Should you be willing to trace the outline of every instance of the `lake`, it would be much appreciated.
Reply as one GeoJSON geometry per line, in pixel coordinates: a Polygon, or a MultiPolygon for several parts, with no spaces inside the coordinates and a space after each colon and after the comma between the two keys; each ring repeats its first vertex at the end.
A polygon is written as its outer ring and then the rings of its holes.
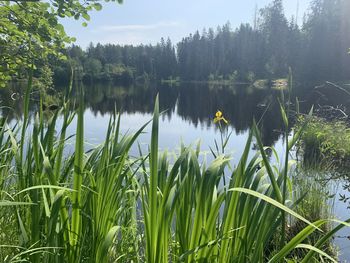
{"type": "MultiPolygon", "coordinates": [[[[217,110],[221,110],[229,123],[225,129],[232,134],[226,151],[233,155],[233,163],[237,164],[243,150],[252,123],[255,119],[259,124],[264,145],[275,147],[278,153],[283,154],[283,131],[284,127],[278,101],[281,97],[281,87],[270,85],[253,85],[239,84],[230,86],[224,85],[212,85],[205,83],[183,83],[177,85],[157,84],[124,87],[107,84],[100,84],[84,86],[85,98],[85,133],[86,149],[100,143],[104,140],[109,120],[116,108],[121,114],[122,133],[134,132],[151,119],[156,95],[159,94],[161,114],[159,137],[159,150],[178,151],[181,141],[186,145],[195,144],[200,138],[203,159],[212,159],[210,148],[215,149],[215,140],[220,141],[220,130],[218,125],[213,122],[217,110]]],[[[291,110],[296,111],[295,102],[297,96],[300,103],[300,112],[307,113],[314,104],[316,109],[323,105],[346,105],[350,102],[341,92],[332,90],[329,85],[297,84],[294,88],[291,98],[291,110]]],[[[0,90],[0,98],[2,102],[2,115],[6,116],[14,123],[22,114],[22,98],[19,87],[15,86],[9,89],[0,90]]],[[[338,185],[335,191],[335,200],[333,209],[337,217],[345,220],[348,216],[347,204],[337,201],[339,192],[348,195],[348,191],[342,189],[342,182],[333,182],[338,185]]],[[[350,231],[345,230],[338,233],[335,242],[340,248],[340,260],[350,259],[350,253],[348,249],[350,231]]],[[[150,139],[150,124],[138,140],[146,152],[150,139]]],[[[38,103],[34,93],[30,111],[32,115],[38,110],[38,103]]],[[[68,134],[75,134],[75,120],[69,128],[68,134]]],[[[132,154],[138,155],[136,147],[132,150],[132,154]]],[[[49,91],[50,96],[55,96],[54,91],[49,91]]],[[[64,87],[56,89],[63,93],[64,87]]],[[[294,125],[295,120],[291,118],[290,123],[294,125]]],[[[252,152],[256,151],[254,146],[252,152]]]]}

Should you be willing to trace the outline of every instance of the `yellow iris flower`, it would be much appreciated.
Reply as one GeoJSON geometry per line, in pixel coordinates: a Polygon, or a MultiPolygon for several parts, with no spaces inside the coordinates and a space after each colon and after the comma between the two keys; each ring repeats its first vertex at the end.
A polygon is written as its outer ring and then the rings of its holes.
{"type": "Polygon", "coordinates": [[[222,121],[226,122],[224,123],[227,124],[228,124],[228,122],[224,117],[222,112],[218,110],[215,115],[214,122],[215,123],[222,121]]]}

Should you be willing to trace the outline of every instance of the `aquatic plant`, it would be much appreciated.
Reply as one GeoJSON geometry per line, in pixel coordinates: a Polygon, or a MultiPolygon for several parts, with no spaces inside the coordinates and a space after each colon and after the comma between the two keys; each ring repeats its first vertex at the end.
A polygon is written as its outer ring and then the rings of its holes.
{"type": "MultiPolygon", "coordinates": [[[[305,166],[312,166],[330,170],[343,170],[349,167],[350,149],[350,131],[347,124],[345,122],[337,120],[332,121],[328,121],[319,117],[313,116],[308,122],[304,130],[298,145],[299,155],[302,156],[305,166]]],[[[304,121],[304,117],[300,117],[299,124],[304,121]]]]}

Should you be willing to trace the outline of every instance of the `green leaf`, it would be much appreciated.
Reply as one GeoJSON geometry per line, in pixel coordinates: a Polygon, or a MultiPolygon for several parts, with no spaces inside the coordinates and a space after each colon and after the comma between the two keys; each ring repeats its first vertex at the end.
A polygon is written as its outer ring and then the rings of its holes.
{"type": "MultiPolygon", "coordinates": [[[[336,233],[341,229],[346,226],[349,226],[350,220],[350,219],[347,220],[343,222],[343,221],[336,220],[332,219],[334,220],[329,220],[332,221],[336,222],[340,223],[340,224],[331,230],[329,231],[319,240],[317,242],[315,245],[316,248],[320,248],[321,247],[333,237],[335,233],[336,233]]],[[[310,250],[303,260],[300,262],[305,263],[306,263],[310,262],[311,258],[312,258],[315,251],[314,250],[310,250]]]]}
{"type": "MultiPolygon", "coordinates": [[[[73,186],[74,191],[73,193],[72,202],[73,206],[72,211],[72,232],[80,237],[81,229],[82,225],[81,224],[81,204],[82,194],[83,170],[84,145],[84,100],[83,89],[84,88],[80,87],[79,92],[79,103],[77,124],[76,131],[76,137],[75,148],[74,163],[73,186]]],[[[74,249],[76,249],[78,242],[78,238],[74,238],[73,243],[74,249]]]]}
{"type": "Polygon", "coordinates": [[[86,13],[82,13],[82,16],[85,20],[90,21],[90,16],[86,13]]]}
{"type": "Polygon", "coordinates": [[[327,222],[327,220],[320,220],[311,225],[309,225],[306,227],[301,231],[286,244],[280,251],[269,260],[269,263],[279,262],[285,258],[289,253],[299,245],[309,236],[314,232],[316,228],[313,225],[317,226],[317,228],[321,226],[327,222]]]}
{"type": "Polygon", "coordinates": [[[155,244],[157,244],[157,230],[158,220],[157,215],[158,207],[157,203],[158,181],[158,144],[159,122],[159,100],[157,94],[154,109],[151,138],[151,149],[149,161],[150,163],[150,178],[149,201],[149,209],[150,213],[149,217],[150,231],[148,238],[150,238],[150,244],[154,245],[150,248],[150,256],[152,260],[155,260],[155,256],[157,247],[155,244]]]}
{"type": "Polygon", "coordinates": [[[51,189],[60,190],[71,191],[75,191],[72,189],[63,187],[52,185],[36,185],[38,186],[34,186],[26,188],[16,193],[14,196],[17,196],[25,192],[26,192],[39,189],[51,189]]]}
{"type": "Polygon", "coordinates": [[[94,10],[100,11],[102,9],[102,5],[100,3],[96,3],[92,6],[96,9],[94,10]]]}
{"type": "Polygon", "coordinates": [[[331,261],[335,263],[337,263],[337,261],[330,256],[328,254],[321,250],[311,245],[307,244],[299,244],[295,247],[298,248],[302,248],[314,251],[323,256],[327,258],[331,261]]]}
{"type": "Polygon", "coordinates": [[[282,102],[279,102],[280,108],[280,110],[282,117],[285,127],[288,127],[288,119],[284,108],[282,104],[280,103],[282,102]]]}
{"type": "Polygon", "coordinates": [[[268,196],[264,195],[260,193],[249,189],[243,188],[232,188],[227,191],[233,191],[245,193],[256,197],[265,201],[277,207],[295,217],[299,219],[309,225],[322,232],[323,232],[320,228],[292,210],[281,203],[275,200],[268,196]]]}
{"type": "Polygon", "coordinates": [[[108,232],[102,244],[97,253],[97,259],[96,257],[97,262],[105,262],[105,260],[108,255],[108,251],[112,244],[115,236],[116,234],[120,229],[120,227],[118,226],[113,226],[108,232]]]}
{"type": "Polygon", "coordinates": [[[0,206],[13,206],[28,205],[35,205],[34,203],[22,202],[15,202],[3,200],[1,201],[0,202],[0,206]]]}

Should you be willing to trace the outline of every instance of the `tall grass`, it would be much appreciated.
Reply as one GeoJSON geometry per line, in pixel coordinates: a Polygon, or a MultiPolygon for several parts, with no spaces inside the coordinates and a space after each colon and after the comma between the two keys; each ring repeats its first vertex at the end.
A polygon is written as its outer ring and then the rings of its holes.
{"type": "MultiPolygon", "coordinates": [[[[159,103],[157,97],[152,122],[151,143],[149,152],[136,158],[130,156],[129,151],[148,124],[143,125],[135,134],[120,135],[121,117],[116,113],[111,117],[106,133],[105,141],[99,146],[88,151],[84,151],[84,117],[83,94],[81,89],[78,104],[75,140],[75,150],[73,154],[64,154],[69,139],[67,129],[76,115],[69,112],[69,93],[61,109],[46,122],[40,109],[36,117],[31,131],[27,114],[21,126],[10,127],[3,118],[0,123],[0,215],[1,231],[0,262],[162,262],[280,262],[287,259],[294,249],[308,249],[307,259],[317,261],[319,257],[331,258],[320,249],[332,236],[321,232],[321,226],[327,223],[328,219],[320,219],[312,223],[295,211],[299,201],[294,199],[292,182],[289,177],[288,153],[298,139],[299,132],[287,143],[286,162],[279,166],[269,161],[260,137],[258,127],[254,124],[247,140],[245,148],[238,165],[232,169],[229,155],[219,155],[208,166],[199,162],[200,147],[183,147],[173,160],[167,152],[160,153],[158,149],[159,103]],[[305,228],[288,239],[286,233],[286,214],[305,223],[305,228]],[[315,231],[320,232],[320,239],[314,244],[302,243],[315,231]],[[250,157],[253,140],[258,145],[259,151],[250,157]],[[60,127],[56,122],[61,117],[63,123],[60,127]],[[281,242],[272,242],[277,238],[283,237],[281,242]],[[222,179],[226,176],[231,179],[227,182],[222,179]]],[[[339,223],[333,233],[348,223],[339,223]]],[[[29,107],[29,98],[25,103],[25,108],[29,107]]],[[[27,93],[31,88],[29,83],[27,93]]]]}
{"type": "MultiPolygon", "coordinates": [[[[320,218],[330,218],[333,213],[334,199],[331,193],[336,191],[335,186],[329,182],[328,175],[327,173],[323,172],[301,169],[296,169],[293,173],[293,178],[294,198],[300,200],[297,207],[294,208],[296,212],[312,221],[315,221],[320,218]]],[[[303,228],[306,226],[304,222],[297,221],[293,218],[290,218],[288,230],[288,236],[293,236],[303,228]]],[[[329,254],[335,254],[335,249],[330,240],[321,248],[329,254]]],[[[307,242],[312,244],[317,242],[322,233],[317,232],[307,238],[307,242]]],[[[330,230],[333,222],[329,222],[322,226],[322,230],[326,232],[330,230]]],[[[302,251],[295,251],[296,254],[304,252],[302,251]]]]}
{"type": "MultiPolygon", "coordinates": [[[[346,172],[350,166],[349,162],[350,152],[350,131],[348,126],[349,125],[342,121],[330,121],[317,117],[313,117],[309,122],[298,145],[298,149],[303,160],[303,164],[308,168],[320,168],[324,170],[333,171],[346,172]]],[[[302,116],[299,121],[303,122],[302,116]]]]}

